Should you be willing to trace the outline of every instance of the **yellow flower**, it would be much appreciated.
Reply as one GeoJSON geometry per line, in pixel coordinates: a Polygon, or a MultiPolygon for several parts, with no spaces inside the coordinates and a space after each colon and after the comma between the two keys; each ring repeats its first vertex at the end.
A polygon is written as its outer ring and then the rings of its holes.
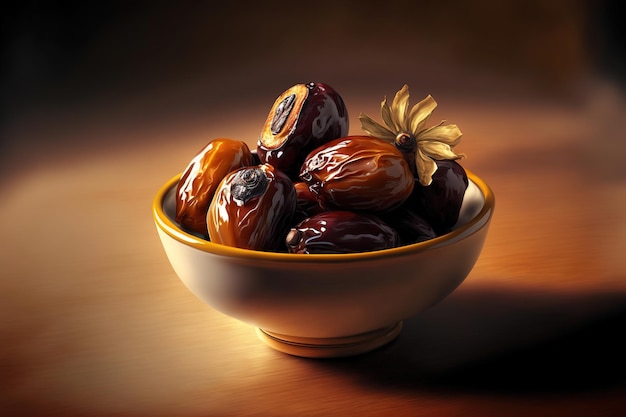
{"type": "Polygon", "coordinates": [[[432,182],[432,176],[437,170],[436,160],[454,160],[464,158],[464,154],[457,154],[453,149],[460,141],[462,134],[459,128],[455,124],[445,125],[443,120],[437,125],[427,128],[426,123],[437,105],[436,101],[429,95],[409,110],[409,86],[405,85],[396,94],[390,107],[385,96],[381,104],[381,114],[384,124],[380,124],[365,114],[359,116],[363,130],[371,136],[395,143],[401,138],[414,140],[416,144],[415,155],[415,166],[420,183],[427,186],[432,182]]]}

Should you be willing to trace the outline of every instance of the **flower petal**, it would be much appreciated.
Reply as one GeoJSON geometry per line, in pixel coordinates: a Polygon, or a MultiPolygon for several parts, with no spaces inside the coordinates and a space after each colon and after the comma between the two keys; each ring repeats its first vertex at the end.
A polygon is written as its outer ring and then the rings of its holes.
{"type": "Polygon", "coordinates": [[[396,94],[392,103],[391,108],[391,115],[395,125],[398,131],[408,131],[408,120],[409,92],[408,85],[405,84],[396,94]]]}
{"type": "Polygon", "coordinates": [[[432,176],[437,170],[437,165],[435,161],[426,155],[422,153],[420,149],[416,153],[416,166],[420,184],[427,186],[431,184],[432,180],[432,176]]]}
{"type": "Polygon", "coordinates": [[[462,136],[462,133],[459,128],[455,124],[445,125],[439,125],[429,128],[420,133],[417,140],[433,141],[437,141],[445,143],[451,146],[458,144],[462,136]]]}
{"type": "Polygon", "coordinates": [[[395,131],[395,127],[391,114],[391,110],[387,102],[386,96],[381,104],[381,115],[384,122],[390,130],[395,131]]]}
{"type": "Polygon", "coordinates": [[[418,146],[421,152],[430,157],[436,160],[451,160],[460,159],[464,155],[455,153],[451,146],[445,143],[437,141],[419,141],[418,146]]]}
{"type": "Polygon", "coordinates": [[[436,107],[437,103],[431,95],[429,95],[418,103],[414,105],[409,114],[409,118],[411,125],[409,127],[412,134],[417,137],[420,131],[422,131],[429,117],[436,107]]]}
{"type": "Polygon", "coordinates": [[[368,116],[362,113],[359,115],[359,119],[361,122],[361,126],[363,130],[371,136],[392,142],[395,140],[396,134],[372,119],[368,116]]]}

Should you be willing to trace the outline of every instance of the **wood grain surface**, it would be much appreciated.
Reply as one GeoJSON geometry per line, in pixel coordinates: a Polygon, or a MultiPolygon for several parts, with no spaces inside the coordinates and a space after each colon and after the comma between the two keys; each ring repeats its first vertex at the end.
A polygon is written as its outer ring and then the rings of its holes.
{"type": "MultiPolygon", "coordinates": [[[[163,113],[151,112],[155,101],[100,102],[96,105],[49,106],[14,120],[4,133],[9,138],[2,169],[0,216],[2,234],[0,296],[0,414],[8,416],[389,416],[615,416],[626,411],[626,172],[624,168],[624,97],[609,86],[592,85],[582,100],[573,102],[531,97],[473,96],[431,91],[440,104],[435,115],[461,126],[465,135],[458,149],[469,156],[461,163],[484,179],[495,190],[496,211],[482,256],[466,281],[446,300],[406,322],[401,336],[391,345],[366,355],[340,360],[305,360],[273,351],[258,340],[253,328],[215,311],[195,298],[176,277],[161,246],[151,216],[151,201],[159,186],[186,166],[189,159],[211,138],[221,136],[241,138],[253,145],[269,108],[280,91],[251,93],[246,105],[231,102],[181,110],[176,96],[159,101],[163,113]]],[[[361,131],[355,116],[362,110],[375,117],[383,94],[392,95],[400,85],[382,82],[367,91],[342,80],[331,80],[352,110],[351,134],[361,131]]],[[[414,90],[415,101],[423,90],[414,90]]]]}

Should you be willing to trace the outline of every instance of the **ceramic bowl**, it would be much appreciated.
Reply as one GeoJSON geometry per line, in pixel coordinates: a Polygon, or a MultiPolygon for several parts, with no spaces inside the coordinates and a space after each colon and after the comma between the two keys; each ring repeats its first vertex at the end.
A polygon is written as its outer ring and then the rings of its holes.
{"type": "Polygon", "coordinates": [[[173,177],[160,188],[153,201],[153,217],[164,249],[174,271],[190,291],[215,310],[255,327],[259,338],[274,349],[294,355],[319,358],[357,355],[377,348],[396,338],[401,332],[402,322],[441,301],[461,284],[473,268],[482,250],[494,209],[494,196],[488,185],[473,173],[468,172],[469,182],[458,223],[450,233],[427,241],[386,250],[351,254],[294,254],[253,251],[216,244],[185,232],[174,220],[176,186],[181,174],[173,177]]]}

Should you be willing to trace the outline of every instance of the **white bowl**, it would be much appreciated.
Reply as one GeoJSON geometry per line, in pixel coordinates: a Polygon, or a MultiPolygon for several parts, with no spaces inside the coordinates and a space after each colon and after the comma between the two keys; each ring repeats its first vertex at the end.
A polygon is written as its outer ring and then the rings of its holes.
{"type": "Polygon", "coordinates": [[[469,171],[469,182],[458,223],[450,233],[427,241],[386,250],[349,254],[292,254],[254,251],[225,246],[207,241],[186,232],[174,221],[175,203],[175,190],[180,174],[170,179],[156,194],[153,204],[154,219],[162,244],[174,271],[191,292],[214,309],[257,328],[257,334],[265,343],[282,352],[305,357],[331,357],[355,355],[377,348],[391,341],[401,332],[402,322],[442,300],[461,284],[471,271],[482,250],[494,209],[494,195],[486,183],[469,171]]]}

